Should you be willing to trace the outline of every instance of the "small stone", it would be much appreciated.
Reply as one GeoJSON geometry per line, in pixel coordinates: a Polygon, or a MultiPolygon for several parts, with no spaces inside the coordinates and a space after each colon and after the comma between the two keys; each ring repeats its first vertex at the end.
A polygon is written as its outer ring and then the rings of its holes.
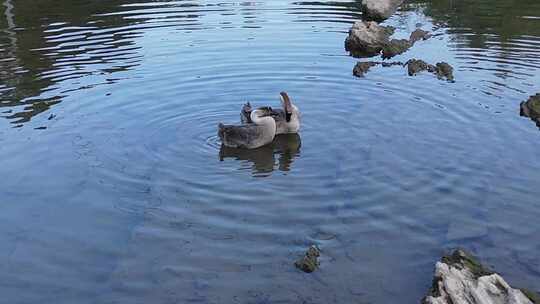
{"type": "Polygon", "coordinates": [[[441,62],[436,64],[437,71],[436,72],[437,76],[439,79],[443,79],[445,78],[449,81],[453,81],[454,79],[452,66],[445,62],[441,62]]]}
{"type": "Polygon", "coordinates": [[[295,262],[295,266],[299,269],[307,273],[310,273],[314,271],[318,268],[320,264],[318,260],[319,255],[320,257],[320,252],[318,248],[314,245],[312,245],[307,251],[304,256],[295,262]]]}
{"type": "Polygon", "coordinates": [[[420,40],[427,40],[431,36],[429,32],[421,29],[417,29],[411,33],[410,36],[409,40],[411,44],[413,44],[420,40]]]}
{"type": "Polygon", "coordinates": [[[353,70],[353,75],[359,77],[364,77],[371,67],[375,66],[379,63],[375,62],[358,62],[355,66],[353,70]]]}
{"type": "Polygon", "coordinates": [[[540,93],[537,94],[532,96],[530,96],[528,100],[521,103],[520,106],[520,115],[523,116],[528,117],[535,122],[540,129],[540,93]]]}
{"type": "Polygon", "coordinates": [[[413,76],[422,71],[427,71],[436,75],[440,79],[446,79],[453,82],[454,80],[453,72],[453,68],[448,63],[442,62],[436,64],[436,66],[429,64],[422,60],[414,59],[410,59],[406,64],[408,68],[408,72],[409,76],[413,76]]]}
{"type": "Polygon", "coordinates": [[[407,65],[408,70],[408,74],[409,76],[413,76],[420,72],[425,71],[430,69],[435,70],[435,67],[429,64],[422,60],[415,59],[411,59],[404,65],[407,65]]]}
{"type": "Polygon", "coordinates": [[[399,61],[388,62],[384,61],[386,62],[382,62],[381,65],[384,67],[390,67],[396,65],[400,66],[404,66],[404,63],[399,61]]]}

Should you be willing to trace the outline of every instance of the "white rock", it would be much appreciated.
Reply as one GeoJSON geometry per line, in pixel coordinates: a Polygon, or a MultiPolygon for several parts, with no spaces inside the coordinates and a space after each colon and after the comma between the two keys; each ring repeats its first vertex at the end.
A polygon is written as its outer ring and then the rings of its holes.
{"type": "Polygon", "coordinates": [[[487,275],[476,278],[474,274],[466,267],[458,267],[440,262],[436,263],[435,277],[437,281],[436,290],[431,292],[435,292],[436,296],[427,296],[422,303],[427,304],[533,304],[520,290],[511,288],[500,275],[496,274],[487,275]]]}

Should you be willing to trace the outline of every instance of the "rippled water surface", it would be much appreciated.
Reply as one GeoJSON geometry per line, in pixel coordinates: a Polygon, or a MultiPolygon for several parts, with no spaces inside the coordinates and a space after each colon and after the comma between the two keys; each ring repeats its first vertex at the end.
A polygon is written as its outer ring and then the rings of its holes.
{"type": "Polygon", "coordinates": [[[447,249],[463,245],[501,273],[513,284],[540,291],[540,160],[540,132],[531,120],[519,116],[519,103],[540,90],[540,4],[535,0],[411,1],[385,23],[396,27],[396,37],[405,37],[417,27],[432,31],[435,37],[419,43],[395,60],[423,59],[431,63],[446,61],[454,66],[456,83],[442,81],[427,73],[410,78],[402,67],[374,67],[363,79],[351,76],[356,59],[349,57],[342,46],[350,25],[361,17],[358,3],[351,1],[292,2],[140,1],[0,0],[0,20],[0,292],[8,303],[418,303],[430,285],[434,263],[447,249]],[[279,137],[272,145],[252,152],[221,149],[216,133],[217,122],[238,123],[240,106],[245,102],[278,106],[281,90],[286,90],[302,111],[303,129],[298,136],[279,137]],[[307,275],[295,269],[293,263],[311,243],[322,249],[321,270],[307,275]]]}

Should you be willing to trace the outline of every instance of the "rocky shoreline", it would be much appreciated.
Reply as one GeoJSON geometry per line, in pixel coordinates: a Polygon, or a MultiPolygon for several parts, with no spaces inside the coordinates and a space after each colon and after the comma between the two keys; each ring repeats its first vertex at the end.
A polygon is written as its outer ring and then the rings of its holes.
{"type": "MultiPolygon", "coordinates": [[[[462,249],[456,249],[451,253],[442,257],[440,261],[436,262],[434,275],[431,288],[420,302],[423,304],[540,304],[540,295],[532,291],[512,287],[506,282],[502,276],[485,266],[470,253],[462,249]]],[[[312,245],[306,251],[294,264],[297,269],[306,273],[311,273],[317,270],[320,265],[319,258],[321,254],[320,250],[316,245],[312,245]]]]}
{"type": "MultiPolygon", "coordinates": [[[[439,79],[446,80],[450,82],[454,82],[453,67],[445,62],[439,62],[434,65],[419,59],[413,58],[404,63],[399,61],[389,62],[385,60],[404,53],[412,47],[419,41],[426,40],[431,37],[430,33],[419,28],[412,32],[408,39],[391,39],[395,31],[393,27],[378,24],[392,16],[403,2],[403,0],[362,0],[363,20],[355,22],[349,31],[344,43],[346,51],[353,57],[362,58],[381,56],[384,61],[360,61],[353,67],[353,75],[357,77],[364,77],[372,67],[379,66],[387,67],[394,66],[406,67],[408,76],[413,76],[425,71],[434,74],[439,79]]],[[[434,277],[432,286],[420,303],[424,304],[540,304],[540,296],[534,292],[512,287],[498,274],[484,266],[475,258],[464,250],[459,249],[444,257],[436,263],[434,277]]],[[[540,129],[540,94],[536,94],[520,104],[520,114],[533,120],[540,129]]],[[[315,259],[314,266],[309,268],[309,272],[316,270],[319,265],[315,259]]],[[[305,271],[304,267],[300,267],[297,261],[297,267],[305,271]]]]}
{"type": "MultiPolygon", "coordinates": [[[[405,53],[419,41],[427,40],[432,36],[429,32],[418,28],[411,33],[408,39],[399,39],[391,38],[395,31],[393,27],[378,24],[393,15],[398,8],[404,1],[400,0],[362,0],[363,20],[355,22],[350,30],[344,44],[346,50],[352,56],[358,58],[364,58],[377,56],[381,56],[383,60],[389,59],[395,56],[405,53]]],[[[454,82],[453,69],[447,62],[440,62],[435,65],[428,64],[422,60],[412,58],[405,63],[395,62],[388,63],[371,61],[363,62],[358,62],[353,69],[353,75],[360,77],[364,77],[371,67],[378,65],[387,66],[399,65],[408,67],[408,76],[413,76],[422,71],[427,71],[434,74],[440,79],[443,79],[454,82]]]]}

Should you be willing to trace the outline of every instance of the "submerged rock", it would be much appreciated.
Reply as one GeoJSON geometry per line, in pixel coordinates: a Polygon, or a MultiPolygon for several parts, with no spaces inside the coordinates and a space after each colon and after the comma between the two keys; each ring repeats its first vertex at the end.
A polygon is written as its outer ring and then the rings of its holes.
{"type": "Polygon", "coordinates": [[[353,75],[359,77],[364,77],[367,72],[368,72],[370,68],[379,64],[378,62],[373,62],[369,61],[371,62],[358,62],[353,69],[353,75]]]}
{"type": "Polygon", "coordinates": [[[403,2],[405,0],[362,0],[361,4],[362,6],[362,10],[364,19],[369,20],[382,21],[388,18],[394,14],[398,8],[403,2]]]}
{"type": "Polygon", "coordinates": [[[427,71],[436,75],[440,79],[446,79],[449,81],[454,81],[453,70],[452,66],[447,63],[443,62],[437,63],[435,66],[427,63],[425,61],[416,59],[411,59],[406,63],[408,70],[408,75],[413,76],[423,71],[427,71]]]}
{"type": "Polygon", "coordinates": [[[385,45],[382,50],[382,55],[383,59],[387,59],[403,53],[407,51],[412,45],[412,44],[409,40],[403,39],[393,39],[386,44],[385,45]]]}
{"type": "Polygon", "coordinates": [[[318,268],[320,264],[318,260],[319,255],[320,257],[320,252],[318,248],[314,245],[312,245],[307,251],[304,256],[295,262],[295,266],[299,269],[307,273],[310,273],[314,271],[318,268]]]}
{"type": "Polygon", "coordinates": [[[379,62],[375,61],[369,61],[367,62],[358,62],[353,69],[353,75],[357,76],[358,77],[364,77],[366,73],[370,70],[370,68],[375,66],[380,65],[383,67],[389,67],[397,65],[402,66],[405,64],[403,62],[395,61],[390,62],[386,61],[379,62]]]}
{"type": "Polygon", "coordinates": [[[426,40],[431,37],[430,33],[421,29],[417,29],[410,34],[409,42],[412,44],[416,43],[418,41],[422,40],[426,40]]]}
{"type": "Polygon", "coordinates": [[[349,31],[349,34],[345,41],[345,49],[350,52],[352,56],[359,57],[369,57],[377,55],[381,52],[383,48],[389,41],[389,37],[393,34],[394,30],[392,27],[386,26],[381,26],[375,22],[371,21],[359,21],[354,23],[352,27],[349,31]]]}
{"type": "Polygon", "coordinates": [[[469,254],[462,250],[456,250],[451,255],[443,257],[441,261],[436,263],[435,275],[432,286],[427,296],[423,299],[422,304],[530,304],[534,303],[521,290],[512,288],[502,277],[486,268],[473,257],[469,254]]]}
{"type": "Polygon", "coordinates": [[[540,126],[540,93],[537,94],[532,96],[528,99],[528,100],[521,103],[520,106],[520,115],[523,116],[528,117],[536,123],[539,128],[540,126]]]}
{"type": "Polygon", "coordinates": [[[408,70],[408,74],[409,76],[413,76],[419,73],[424,71],[428,71],[432,73],[436,71],[436,67],[430,64],[429,64],[422,60],[414,59],[410,59],[410,60],[406,62],[406,63],[408,70]]]}
{"type": "Polygon", "coordinates": [[[452,66],[445,62],[441,62],[436,64],[436,74],[439,79],[446,79],[449,81],[453,81],[454,79],[452,66]]]}

